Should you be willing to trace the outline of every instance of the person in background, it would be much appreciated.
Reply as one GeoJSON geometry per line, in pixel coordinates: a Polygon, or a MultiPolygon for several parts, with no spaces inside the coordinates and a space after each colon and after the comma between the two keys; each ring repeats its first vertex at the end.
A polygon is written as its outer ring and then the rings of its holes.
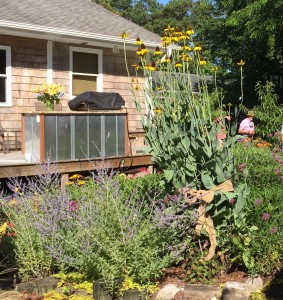
{"type": "Polygon", "coordinates": [[[255,134],[255,126],[253,120],[254,116],[254,112],[250,111],[246,114],[246,118],[241,121],[238,131],[238,133],[242,135],[244,137],[242,138],[252,137],[253,139],[253,135],[255,134]]]}

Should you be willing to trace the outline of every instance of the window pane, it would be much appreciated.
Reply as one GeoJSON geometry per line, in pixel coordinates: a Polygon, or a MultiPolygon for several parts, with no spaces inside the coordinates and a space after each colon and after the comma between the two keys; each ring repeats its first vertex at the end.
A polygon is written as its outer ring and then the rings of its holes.
{"type": "Polygon", "coordinates": [[[5,89],[6,83],[6,78],[0,78],[0,102],[2,102],[2,103],[6,101],[6,87],[5,89]]]}
{"type": "Polygon", "coordinates": [[[0,50],[0,74],[2,75],[6,74],[6,51],[4,50],[0,50]]]}
{"type": "Polygon", "coordinates": [[[73,75],[72,90],[72,94],[74,95],[78,95],[83,92],[88,91],[97,91],[97,77],[93,76],[89,76],[73,75]]]}
{"type": "Polygon", "coordinates": [[[98,54],[89,53],[81,52],[73,52],[73,72],[78,73],[98,74],[98,54]]]}

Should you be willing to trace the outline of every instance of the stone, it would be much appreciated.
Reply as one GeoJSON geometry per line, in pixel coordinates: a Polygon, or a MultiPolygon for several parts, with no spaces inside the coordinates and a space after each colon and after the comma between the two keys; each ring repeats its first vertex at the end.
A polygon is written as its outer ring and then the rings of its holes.
{"type": "Polygon", "coordinates": [[[261,277],[259,276],[252,278],[248,278],[245,283],[245,286],[247,290],[249,290],[250,294],[252,292],[255,292],[261,290],[263,287],[263,281],[261,277]]]}
{"type": "Polygon", "coordinates": [[[246,289],[245,284],[244,284],[237,282],[227,282],[224,287],[222,292],[222,296],[221,299],[224,300],[249,300],[249,298],[250,292],[246,289]]]}
{"type": "Polygon", "coordinates": [[[15,286],[15,291],[25,294],[34,295],[38,297],[43,295],[43,294],[47,293],[52,290],[55,290],[59,281],[58,279],[51,277],[45,277],[47,278],[38,279],[28,282],[24,282],[20,283],[15,286]]]}
{"type": "Polygon", "coordinates": [[[220,297],[222,292],[222,288],[216,285],[196,284],[186,284],[184,290],[184,299],[197,300],[205,300],[220,299],[220,297]]]}
{"type": "Polygon", "coordinates": [[[93,285],[93,298],[97,300],[112,300],[112,299],[111,295],[106,292],[100,282],[96,281],[95,281],[93,285]]]}
{"type": "Polygon", "coordinates": [[[136,289],[133,289],[125,291],[123,296],[123,300],[138,300],[140,299],[140,295],[138,290],[136,289]]]}
{"type": "MultiPolygon", "coordinates": [[[[183,290],[183,289],[179,287],[175,284],[168,284],[166,285],[160,289],[154,298],[154,299],[159,300],[173,300],[178,293],[183,290]]],[[[178,298],[177,296],[176,298],[178,298]]]]}
{"type": "MultiPolygon", "coordinates": [[[[98,300],[110,300],[115,299],[104,289],[103,284],[102,285],[99,281],[95,281],[93,285],[93,299],[98,300]]],[[[125,291],[122,298],[124,300],[140,300],[140,294],[138,290],[136,289],[131,289],[125,291]]]]}
{"type": "Polygon", "coordinates": [[[188,300],[186,299],[185,299],[184,292],[184,291],[182,288],[180,291],[175,294],[174,299],[174,300],[188,300]]]}

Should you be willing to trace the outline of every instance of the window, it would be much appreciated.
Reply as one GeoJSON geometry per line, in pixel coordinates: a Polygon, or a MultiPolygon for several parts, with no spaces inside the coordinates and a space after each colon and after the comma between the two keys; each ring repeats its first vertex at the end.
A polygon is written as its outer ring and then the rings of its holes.
{"type": "Polygon", "coordinates": [[[5,46],[1,46],[0,44],[0,106],[11,106],[12,103],[11,90],[11,47],[5,46]]]}
{"type": "Polygon", "coordinates": [[[275,74],[277,75],[270,75],[270,81],[274,83],[275,87],[282,89],[283,87],[283,75],[275,74]]]}
{"type": "Polygon", "coordinates": [[[71,47],[70,49],[71,81],[71,95],[76,96],[83,92],[88,91],[95,91],[102,92],[102,50],[87,49],[75,47],[71,47]]]}

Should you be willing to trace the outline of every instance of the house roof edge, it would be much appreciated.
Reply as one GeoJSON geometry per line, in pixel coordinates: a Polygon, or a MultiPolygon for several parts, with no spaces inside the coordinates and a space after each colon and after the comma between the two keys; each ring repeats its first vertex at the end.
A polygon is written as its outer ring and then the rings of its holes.
{"type": "MultiPolygon", "coordinates": [[[[27,23],[23,23],[1,20],[0,18],[0,35],[3,30],[5,35],[6,33],[18,31],[23,32],[28,36],[34,37],[33,34],[40,34],[43,40],[46,36],[53,37],[67,37],[81,41],[88,40],[104,42],[102,41],[111,42],[120,44],[124,44],[124,40],[118,36],[117,37],[113,36],[98,34],[94,34],[86,32],[72,30],[62,29],[54,27],[48,27],[36,25],[32,25],[27,23]]],[[[145,41],[144,42],[146,46],[150,48],[154,48],[157,44],[151,41],[145,41]]],[[[133,45],[137,46],[134,39],[129,39],[125,40],[126,45],[133,45]]]]}

